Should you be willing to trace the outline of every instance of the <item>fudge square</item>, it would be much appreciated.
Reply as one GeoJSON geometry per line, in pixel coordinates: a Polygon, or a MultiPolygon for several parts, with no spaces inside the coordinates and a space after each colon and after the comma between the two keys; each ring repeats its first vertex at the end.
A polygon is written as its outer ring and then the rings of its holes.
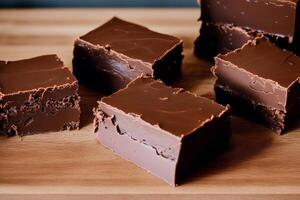
{"type": "Polygon", "coordinates": [[[294,45],[295,51],[300,48],[295,43],[299,44],[300,30],[299,16],[300,18],[299,9],[300,4],[299,4],[298,0],[231,0],[200,0],[201,6],[201,20],[212,23],[216,23],[231,24],[263,33],[276,38],[275,42],[278,41],[280,46],[284,46],[288,48],[293,41],[294,45]],[[281,43],[285,41],[286,45],[281,43]]]}
{"type": "Polygon", "coordinates": [[[298,111],[297,106],[299,105],[300,89],[299,81],[300,71],[300,58],[294,54],[285,50],[282,50],[263,37],[257,37],[253,42],[249,42],[241,48],[224,55],[218,55],[215,59],[215,66],[212,70],[217,78],[215,85],[216,101],[222,104],[231,104],[232,111],[263,123],[279,133],[284,133],[298,111]]]}
{"type": "Polygon", "coordinates": [[[183,57],[182,52],[183,50],[182,41],[175,37],[155,32],[150,30],[145,27],[122,20],[115,17],[103,25],[82,36],[76,40],[74,45],[73,72],[80,83],[93,87],[105,93],[112,93],[126,86],[132,80],[143,74],[152,76],[156,79],[160,79],[168,85],[175,81],[180,76],[181,70],[181,65],[183,57]]]}
{"type": "Polygon", "coordinates": [[[16,61],[0,61],[0,135],[5,135],[9,136],[20,135],[20,136],[42,132],[51,131],[58,131],[68,129],[77,129],[79,126],[80,108],[79,107],[78,84],[72,73],[64,66],[62,61],[55,55],[46,55],[33,58],[16,61]]]}
{"type": "Polygon", "coordinates": [[[194,167],[202,161],[218,152],[228,145],[230,137],[230,111],[228,107],[224,107],[211,100],[202,97],[198,97],[181,89],[168,87],[160,81],[144,77],[140,77],[129,83],[127,87],[122,89],[110,96],[102,98],[97,108],[94,109],[95,118],[94,123],[97,137],[101,144],[110,149],[125,159],[130,161],[159,177],[171,185],[174,186],[194,167]]]}

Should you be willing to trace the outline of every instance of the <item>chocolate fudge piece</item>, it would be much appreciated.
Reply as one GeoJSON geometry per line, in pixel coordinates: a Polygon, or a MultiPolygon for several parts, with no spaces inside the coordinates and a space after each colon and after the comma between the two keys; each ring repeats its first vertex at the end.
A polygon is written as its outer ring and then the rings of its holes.
{"type": "Polygon", "coordinates": [[[298,0],[234,0],[236,1],[228,0],[201,0],[201,20],[212,23],[217,23],[234,24],[234,25],[259,31],[260,32],[271,35],[274,35],[292,43],[294,35],[298,35],[297,31],[300,25],[296,23],[297,18],[296,9],[298,4],[299,4],[298,0]]]}
{"type": "Polygon", "coordinates": [[[300,87],[299,83],[300,69],[300,58],[292,53],[277,47],[267,39],[263,37],[259,37],[240,48],[224,55],[218,55],[215,59],[215,67],[213,67],[213,72],[217,78],[215,86],[216,99],[218,103],[226,104],[230,104],[234,112],[256,120],[265,124],[277,132],[282,133],[286,131],[290,123],[293,119],[297,112],[298,100],[300,96],[300,87]]]}
{"type": "Polygon", "coordinates": [[[202,25],[200,31],[200,36],[196,39],[195,44],[195,54],[198,56],[203,57],[209,60],[213,60],[214,57],[219,54],[223,54],[241,47],[250,40],[255,39],[254,34],[250,34],[245,30],[239,27],[234,26],[229,24],[214,24],[206,22],[202,22],[202,25]]]}
{"type": "Polygon", "coordinates": [[[79,105],[78,84],[75,78],[69,69],[65,68],[62,61],[55,55],[47,55],[18,61],[0,61],[0,135],[5,135],[10,136],[17,135],[21,136],[31,134],[48,131],[58,131],[68,129],[77,129],[79,125],[80,110],[79,105]]]}
{"type": "Polygon", "coordinates": [[[160,81],[155,80],[148,78],[140,77],[133,81],[125,88],[108,97],[102,98],[98,106],[94,111],[96,117],[94,121],[95,127],[95,131],[101,144],[112,150],[125,159],[131,161],[155,175],[159,177],[171,185],[176,185],[193,166],[213,152],[219,151],[227,145],[230,138],[230,112],[228,107],[224,107],[211,100],[202,97],[198,97],[179,88],[173,88],[166,86],[160,81]]]}
{"type": "Polygon", "coordinates": [[[224,54],[234,50],[240,48],[250,40],[252,40],[257,37],[263,35],[265,36],[278,47],[292,51],[294,50],[293,45],[289,41],[288,37],[283,37],[276,35],[266,34],[262,32],[250,29],[243,28],[235,26],[231,24],[214,24],[207,22],[203,22],[200,31],[200,35],[194,43],[195,45],[195,51],[194,51],[197,56],[202,57],[208,60],[213,61],[214,57],[220,54],[224,54]]]}
{"type": "Polygon", "coordinates": [[[182,52],[183,48],[181,40],[175,37],[155,32],[150,30],[145,27],[122,20],[118,18],[114,17],[110,21],[79,38],[75,42],[73,64],[73,72],[78,79],[80,83],[86,84],[99,90],[106,93],[112,93],[126,86],[129,82],[142,74],[153,76],[156,79],[160,79],[167,84],[171,84],[179,77],[181,65],[183,57],[182,52]]]}

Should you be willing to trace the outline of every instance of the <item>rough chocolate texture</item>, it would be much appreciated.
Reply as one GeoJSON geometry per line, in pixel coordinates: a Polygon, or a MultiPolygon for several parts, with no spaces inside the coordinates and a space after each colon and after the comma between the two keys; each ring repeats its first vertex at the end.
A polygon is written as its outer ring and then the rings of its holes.
{"type": "Polygon", "coordinates": [[[18,135],[25,135],[48,131],[56,131],[68,129],[75,129],[79,127],[80,108],[79,107],[78,84],[75,78],[69,70],[63,66],[62,61],[55,55],[47,55],[29,59],[16,61],[0,61],[0,119],[1,123],[0,128],[0,134],[9,136],[18,135]]]}
{"type": "MultiPolygon", "coordinates": [[[[213,70],[213,72],[217,78],[216,84],[223,87],[221,96],[225,96],[224,93],[228,92],[228,96],[240,96],[252,103],[256,108],[258,104],[265,109],[263,110],[276,110],[284,115],[292,115],[298,103],[300,95],[300,85],[299,81],[300,69],[300,58],[294,54],[285,50],[282,50],[263,37],[259,37],[240,48],[224,55],[218,55],[215,59],[216,64],[213,70]],[[223,88],[229,88],[227,90],[223,88]]],[[[276,132],[281,132],[285,130],[286,126],[272,128],[279,131],[276,132]]],[[[269,121],[273,120],[270,115],[265,115],[265,121],[269,121]]],[[[285,117],[282,117],[282,123],[285,124],[285,117]]],[[[222,98],[216,99],[223,104],[222,98]]],[[[239,106],[234,103],[230,106],[234,107],[239,106]]],[[[246,105],[244,110],[250,109],[246,105]]],[[[276,119],[280,117],[272,117],[276,119]]]]}
{"type": "Polygon", "coordinates": [[[126,86],[129,82],[142,74],[152,76],[156,79],[160,79],[167,84],[174,82],[180,75],[180,70],[183,57],[182,52],[183,49],[181,40],[175,37],[155,32],[148,29],[142,26],[125,21],[115,17],[103,25],[81,37],[76,40],[74,46],[73,71],[74,75],[78,78],[79,82],[88,85],[106,93],[112,93],[126,86]]]}
{"type": "Polygon", "coordinates": [[[230,137],[230,117],[229,108],[220,105],[208,99],[196,96],[181,89],[168,87],[161,82],[148,78],[140,77],[132,82],[125,88],[108,97],[104,97],[99,102],[99,106],[94,110],[95,116],[95,132],[97,132],[100,143],[112,150],[122,157],[133,162],[153,174],[161,178],[171,185],[176,185],[193,166],[200,160],[216,150],[221,150],[227,145],[230,137]]]}
{"type": "Polygon", "coordinates": [[[295,49],[294,43],[292,43],[290,42],[290,38],[286,36],[282,36],[278,35],[267,34],[263,32],[253,31],[254,30],[249,30],[249,34],[251,34],[258,37],[260,35],[264,35],[266,37],[273,43],[278,47],[282,49],[285,49],[294,53],[295,49]]]}
{"type": "MultiPolygon", "coordinates": [[[[261,105],[248,99],[241,94],[239,94],[227,86],[224,86],[220,84],[216,83],[215,86],[215,91],[216,101],[224,105],[232,105],[232,112],[240,116],[245,117],[259,123],[263,124],[272,129],[276,132],[280,134],[288,131],[288,128],[296,115],[296,112],[292,112],[288,111],[287,113],[278,109],[273,108],[261,105]]],[[[297,110],[297,107],[292,108],[297,110]]]]}

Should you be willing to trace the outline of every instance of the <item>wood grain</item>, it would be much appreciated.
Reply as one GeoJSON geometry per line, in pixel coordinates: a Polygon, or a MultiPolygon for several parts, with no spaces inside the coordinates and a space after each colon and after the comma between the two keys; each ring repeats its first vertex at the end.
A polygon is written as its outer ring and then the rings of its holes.
{"type": "MultiPolygon", "coordinates": [[[[42,134],[24,137],[0,138],[0,199],[81,199],[85,198],[96,199],[101,195],[101,199],[246,199],[299,199],[300,189],[300,123],[296,124],[292,131],[288,135],[278,136],[261,126],[236,117],[232,119],[233,136],[230,149],[193,173],[181,186],[173,188],[133,164],[121,159],[110,151],[98,144],[93,133],[91,109],[102,95],[81,86],[80,91],[82,98],[82,112],[81,129],[77,131],[42,134]]],[[[128,20],[143,24],[154,30],[178,36],[184,40],[185,54],[182,79],[175,85],[183,87],[206,97],[213,98],[213,78],[209,70],[211,64],[196,58],[193,54],[193,42],[197,35],[200,25],[197,21],[199,14],[198,9],[50,9],[28,9],[26,10],[0,10],[0,59],[11,60],[25,58],[42,54],[57,53],[64,61],[66,65],[71,66],[73,40],[80,35],[96,27],[115,15],[128,20]]]]}

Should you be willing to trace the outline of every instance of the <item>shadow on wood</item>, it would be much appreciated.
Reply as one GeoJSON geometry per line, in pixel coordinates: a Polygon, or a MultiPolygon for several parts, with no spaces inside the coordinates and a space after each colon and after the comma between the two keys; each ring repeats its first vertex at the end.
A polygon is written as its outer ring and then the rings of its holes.
{"type": "Polygon", "coordinates": [[[224,173],[224,171],[234,169],[236,165],[238,165],[256,156],[257,156],[272,145],[274,137],[281,137],[274,133],[270,130],[260,125],[234,116],[232,119],[232,138],[229,146],[224,153],[216,153],[210,157],[199,163],[199,167],[194,169],[192,173],[184,180],[181,182],[183,183],[196,181],[219,173],[224,173]]]}
{"type": "Polygon", "coordinates": [[[184,54],[184,58],[182,68],[182,76],[177,82],[173,84],[173,87],[180,87],[197,94],[202,96],[204,93],[208,93],[208,92],[212,93],[213,89],[212,85],[213,85],[214,81],[213,76],[210,70],[210,69],[213,65],[213,63],[211,63],[203,59],[201,59],[195,56],[193,52],[193,48],[188,50],[185,49],[184,54]],[[207,87],[207,86],[211,86],[212,87],[207,87]]]}
{"type": "Polygon", "coordinates": [[[97,101],[98,101],[104,96],[103,94],[91,89],[86,87],[82,85],[80,85],[79,88],[79,94],[81,98],[80,105],[81,110],[80,127],[81,128],[88,125],[92,123],[94,118],[93,112],[93,108],[97,106],[97,101]]]}

